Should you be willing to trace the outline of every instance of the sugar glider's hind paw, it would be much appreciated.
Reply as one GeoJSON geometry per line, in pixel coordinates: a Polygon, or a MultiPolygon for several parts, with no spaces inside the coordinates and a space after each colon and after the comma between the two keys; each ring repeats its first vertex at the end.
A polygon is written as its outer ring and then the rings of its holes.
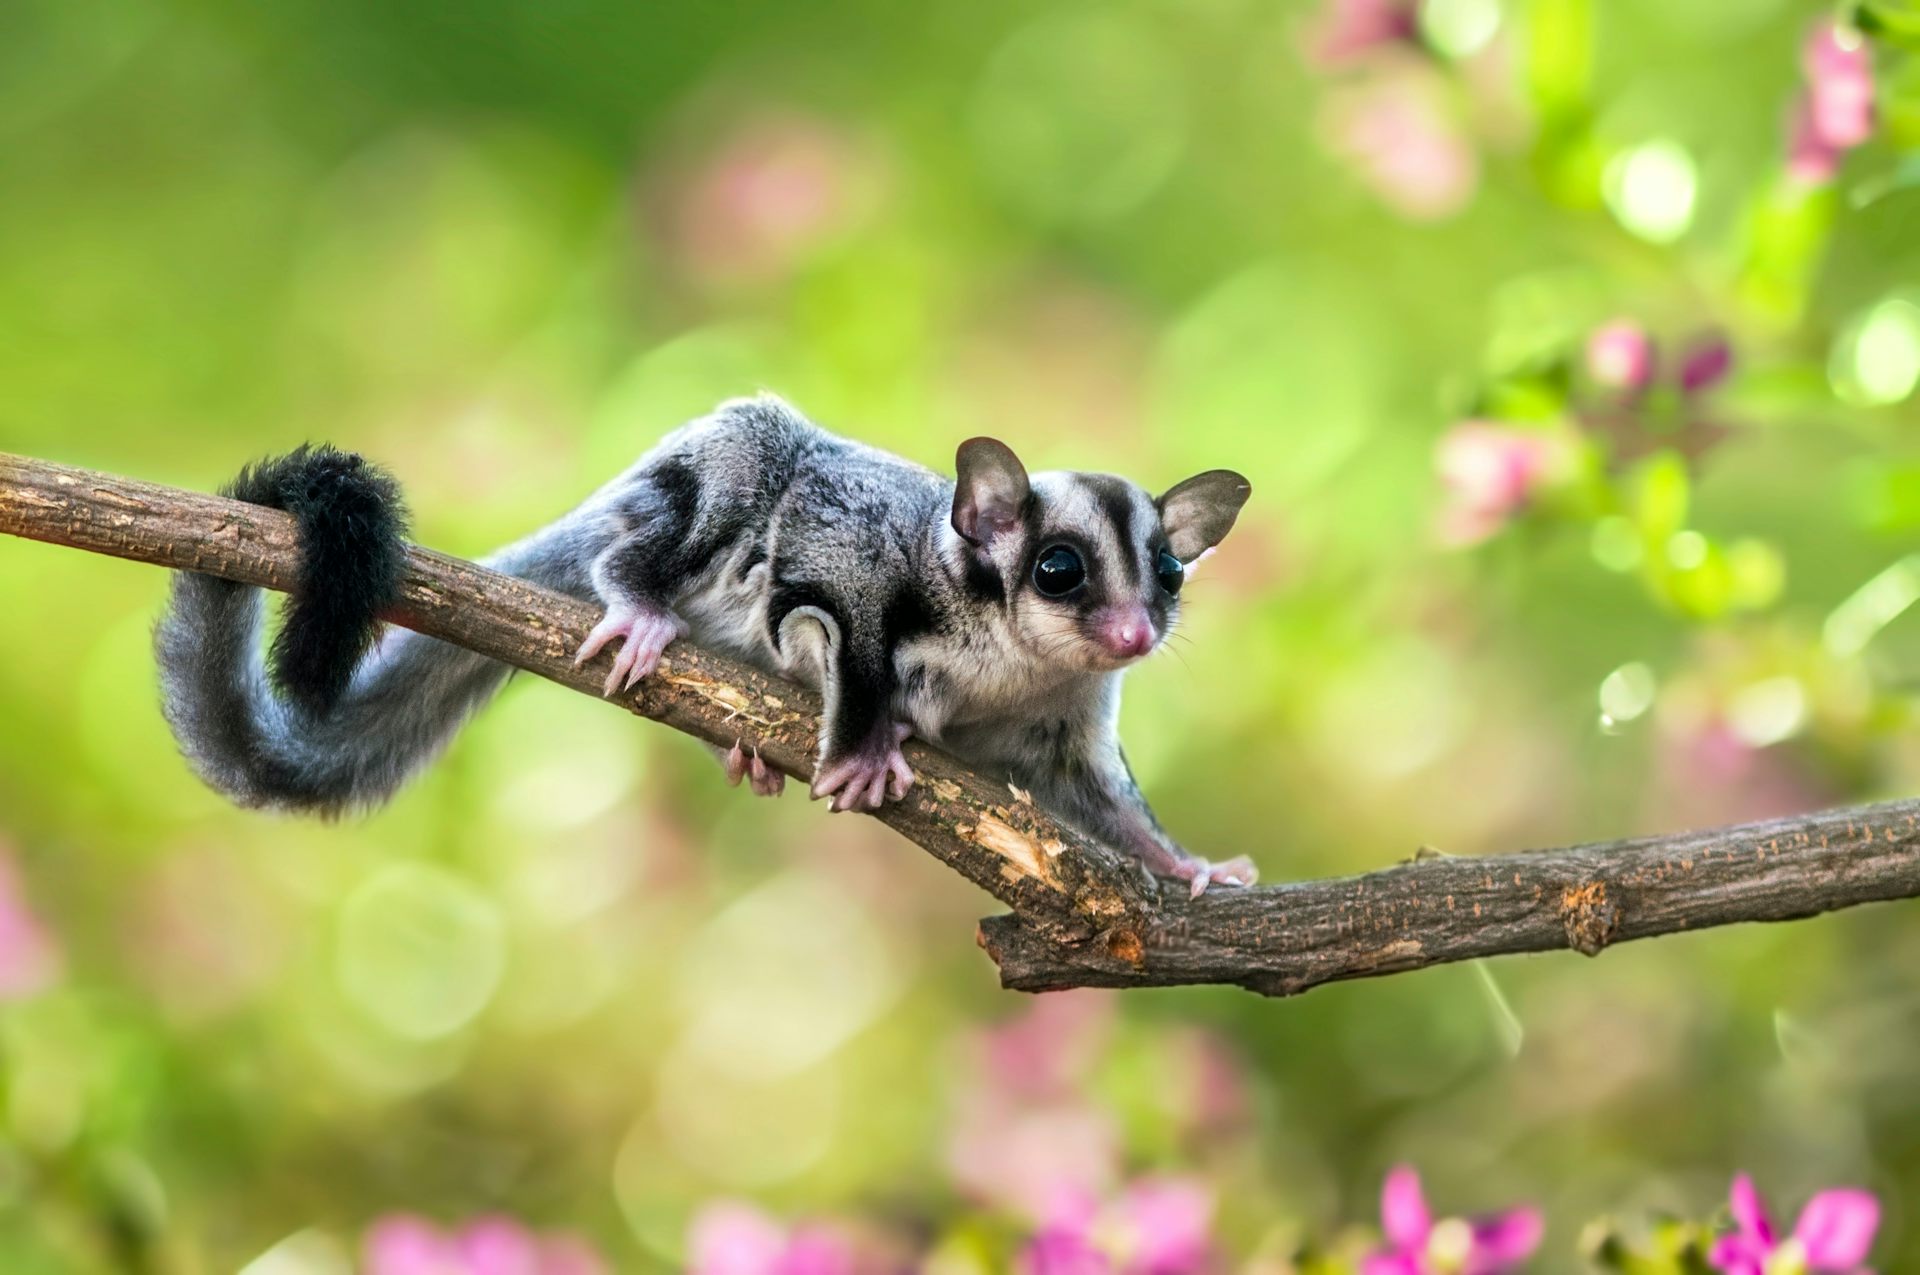
{"type": "Polygon", "coordinates": [[[606,681],[604,694],[611,696],[623,689],[630,689],[654,671],[665,648],[673,641],[685,636],[688,626],[672,611],[652,605],[617,604],[609,608],[605,616],[581,645],[574,660],[576,667],[590,659],[617,637],[622,642],[606,681]]]}
{"type": "Polygon", "coordinates": [[[1247,855],[1216,863],[1198,857],[1184,856],[1172,865],[1169,875],[1188,883],[1191,898],[1198,898],[1213,884],[1245,887],[1251,885],[1257,880],[1257,868],[1247,855]]]}
{"type": "Polygon", "coordinates": [[[777,797],[783,793],[786,780],[785,774],[767,765],[756,749],[750,753],[744,750],[741,743],[737,741],[723,759],[728,783],[736,787],[745,777],[754,795],[764,797],[777,797]]]}
{"type": "Polygon", "coordinates": [[[911,729],[903,724],[894,724],[878,732],[857,750],[844,756],[824,758],[818,770],[811,791],[813,798],[829,797],[832,811],[877,810],[887,802],[901,800],[914,781],[914,775],[900,750],[911,729]]]}

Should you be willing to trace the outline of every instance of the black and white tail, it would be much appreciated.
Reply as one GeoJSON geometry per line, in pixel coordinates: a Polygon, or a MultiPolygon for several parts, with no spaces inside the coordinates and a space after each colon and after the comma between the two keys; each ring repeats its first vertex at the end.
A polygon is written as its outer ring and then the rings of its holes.
{"type": "MultiPolygon", "coordinates": [[[[383,634],[379,614],[397,598],[405,561],[405,517],[394,480],[357,456],[325,447],[305,447],[245,469],[225,494],[293,514],[299,527],[302,555],[298,577],[268,659],[260,655],[264,610],[262,590],[205,575],[177,573],[155,637],[165,715],[188,761],[206,783],[242,805],[336,814],[382,802],[442,749],[469,714],[499,689],[511,671],[507,666],[442,642],[398,629],[383,634]]],[[[565,520],[495,555],[489,566],[555,587],[577,586],[565,520]]]]}

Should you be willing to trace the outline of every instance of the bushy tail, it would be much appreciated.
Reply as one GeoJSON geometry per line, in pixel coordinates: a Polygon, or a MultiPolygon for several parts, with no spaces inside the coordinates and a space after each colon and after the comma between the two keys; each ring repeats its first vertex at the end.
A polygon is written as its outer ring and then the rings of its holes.
{"type": "MultiPolygon", "coordinates": [[[[225,494],[292,514],[298,522],[302,553],[299,574],[268,661],[259,654],[264,612],[262,590],[205,575],[177,572],[156,639],[165,714],[186,757],[203,780],[241,805],[335,814],[384,801],[443,747],[468,715],[501,687],[510,668],[452,645],[398,629],[382,636],[379,613],[396,599],[405,566],[405,519],[395,482],[359,457],[324,447],[308,447],[245,469],[225,494]]],[[[574,559],[563,523],[497,554],[489,565],[528,579],[578,592],[574,559]]]]}

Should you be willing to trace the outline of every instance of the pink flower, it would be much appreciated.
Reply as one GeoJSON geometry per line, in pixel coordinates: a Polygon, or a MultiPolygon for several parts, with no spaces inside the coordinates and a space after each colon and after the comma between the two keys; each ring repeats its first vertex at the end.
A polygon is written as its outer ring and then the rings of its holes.
{"type": "Polygon", "coordinates": [[[1709,335],[1698,340],[1690,347],[1682,361],[1679,373],[1680,386],[1683,393],[1690,396],[1701,393],[1722,381],[1731,370],[1733,359],[1731,346],[1723,336],[1709,335]]]}
{"type": "Polygon", "coordinates": [[[60,951],[52,935],[33,910],[25,895],[17,865],[10,855],[0,850],[0,1001],[23,999],[43,990],[58,978],[62,964],[60,951]]]}
{"type": "Polygon", "coordinates": [[[368,1231],[364,1243],[364,1275],[608,1275],[610,1267],[584,1241],[569,1235],[537,1235],[513,1219],[498,1216],[480,1217],[452,1230],[444,1230],[419,1216],[396,1214],[379,1219],[368,1231]]]}
{"type": "Polygon", "coordinates": [[[1793,109],[1788,150],[1788,170],[1796,178],[1811,185],[1830,181],[1837,171],[1841,154],[1865,142],[1871,135],[1875,121],[1873,72],[1870,51],[1859,33],[1826,19],[1813,28],[1803,48],[1802,63],[1806,84],[1793,109]]]}
{"type": "Polygon", "coordinates": [[[732,134],[704,147],[702,164],[671,179],[673,203],[665,210],[673,251],[701,278],[718,283],[759,283],[780,278],[813,253],[849,235],[868,213],[882,183],[878,163],[863,141],[823,119],[792,114],[767,114],[745,121],[732,134]]]}
{"type": "Polygon", "coordinates": [[[1115,1015],[1116,999],[1110,991],[1084,990],[1053,993],[1035,998],[1031,1006],[1018,1016],[981,1031],[978,1042],[986,1074],[1004,1091],[1043,1099],[1069,1093],[1105,1048],[1115,1015]]]}
{"type": "Polygon", "coordinates": [[[723,1200],[704,1207],[691,1224],[688,1243],[688,1275],[853,1275],[857,1268],[856,1253],[848,1240],[821,1226],[784,1227],[758,1209],[743,1203],[723,1200]]]}
{"type": "Polygon", "coordinates": [[[1195,1181],[1168,1177],[1137,1181],[1103,1209],[1090,1197],[1063,1202],[1020,1254],[1019,1275],[1198,1275],[1212,1268],[1211,1226],[1214,1209],[1212,1193],[1195,1181]]]}
{"type": "Polygon", "coordinates": [[[1698,334],[1685,345],[1678,365],[1669,376],[1680,393],[1650,398],[1647,393],[1662,377],[1654,343],[1642,327],[1630,320],[1618,319],[1596,328],[1587,341],[1586,362],[1589,380],[1610,392],[1580,406],[1579,421],[1590,434],[1607,439],[1614,462],[1625,462],[1654,450],[1674,449],[1691,458],[1706,452],[1730,432],[1730,427],[1700,403],[1705,393],[1727,378],[1734,361],[1729,341],[1717,333],[1698,334]]]}
{"type": "Polygon", "coordinates": [[[1436,445],[1435,468],[1448,496],[1442,512],[1441,531],[1443,538],[1453,544],[1472,544],[1487,538],[1528,505],[1540,488],[1565,462],[1568,442],[1560,436],[1535,429],[1521,429],[1472,419],[1455,425],[1436,445]]]}
{"type": "Polygon", "coordinates": [[[1414,43],[1417,36],[1417,8],[1410,0],[1328,0],[1308,27],[1304,44],[1310,60],[1326,68],[1346,64],[1381,48],[1414,43]]]}
{"type": "Polygon", "coordinates": [[[1609,389],[1630,392],[1642,391],[1653,379],[1655,363],[1653,342],[1644,328],[1630,320],[1617,319],[1595,329],[1587,339],[1586,360],[1589,375],[1595,383],[1609,389]]]}
{"type": "Polygon", "coordinates": [[[960,1090],[947,1159],[955,1185],[975,1200],[1038,1220],[1053,1217],[1067,1202],[1104,1196],[1117,1182],[1120,1164],[1120,1134],[1112,1115],[1087,1100],[1083,1081],[1099,1055],[1113,1018],[1114,998],[1110,993],[1080,991],[1044,995],[1020,1016],[981,1032],[971,1043],[973,1083],[960,1090]]]}
{"type": "Polygon", "coordinates": [[[1829,20],[1820,22],[1809,35],[1803,51],[1803,69],[1808,84],[1810,122],[1815,132],[1829,144],[1842,149],[1858,146],[1870,137],[1874,121],[1874,82],[1870,50],[1861,35],[1829,20]]]}
{"type": "Polygon", "coordinates": [[[1363,1260],[1360,1275],[1498,1275],[1523,1263],[1539,1245],[1545,1227],[1539,1210],[1527,1207],[1472,1220],[1449,1218],[1436,1222],[1431,1216],[1417,1172],[1403,1165],[1390,1171],[1383,1184],[1381,1205],[1382,1227],[1389,1244],[1363,1260]]]}
{"type": "Polygon", "coordinates": [[[1780,1239],[1750,1178],[1743,1173],[1733,1181],[1729,1204],[1737,1230],[1718,1240],[1709,1258],[1712,1266],[1731,1275],[1775,1275],[1782,1272],[1830,1272],[1842,1275],[1866,1275],[1863,1266],[1879,1224],[1879,1203],[1872,1193],[1852,1188],[1829,1189],[1813,1196],[1802,1211],[1791,1236],[1780,1239]]]}
{"type": "Polygon", "coordinates": [[[1327,148],[1344,159],[1384,202],[1406,219],[1426,221],[1447,217],[1464,207],[1477,189],[1480,171],[1478,154],[1452,113],[1443,79],[1430,69],[1414,63],[1339,90],[1329,100],[1320,125],[1327,148]]]}

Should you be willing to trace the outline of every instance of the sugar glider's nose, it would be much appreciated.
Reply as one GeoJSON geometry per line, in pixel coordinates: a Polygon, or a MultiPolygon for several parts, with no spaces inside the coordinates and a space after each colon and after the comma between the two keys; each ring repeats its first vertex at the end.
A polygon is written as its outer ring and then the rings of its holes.
{"type": "Polygon", "coordinates": [[[1104,608],[1093,617],[1093,629],[1099,644],[1110,654],[1118,658],[1129,659],[1143,656],[1151,650],[1155,639],[1153,624],[1144,606],[1133,605],[1104,608]]]}

